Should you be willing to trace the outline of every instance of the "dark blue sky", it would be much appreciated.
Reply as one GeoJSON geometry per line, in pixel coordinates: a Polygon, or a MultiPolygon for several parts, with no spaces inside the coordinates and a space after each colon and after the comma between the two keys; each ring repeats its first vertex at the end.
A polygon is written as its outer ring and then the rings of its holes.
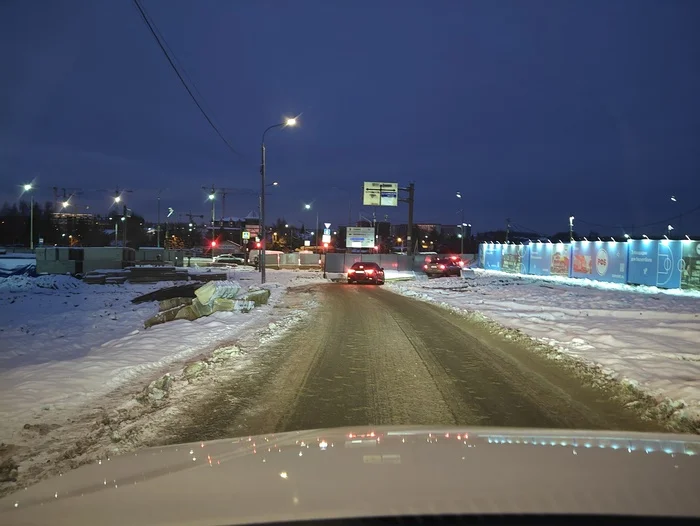
{"type": "MultiPolygon", "coordinates": [[[[458,220],[456,190],[468,196],[465,217],[477,231],[502,228],[508,216],[514,223],[545,232],[567,230],[569,215],[600,224],[644,224],[700,206],[700,1],[427,1],[212,1],[143,0],[143,4],[203,97],[208,113],[240,155],[233,155],[212,130],[174,74],[131,1],[4,1],[0,5],[0,200],[16,200],[18,183],[35,178],[42,199],[51,199],[51,186],[86,189],[76,202],[100,213],[110,204],[108,188],[133,188],[127,198],[135,211],[155,220],[157,189],[164,189],[161,202],[179,212],[210,213],[202,185],[258,189],[259,138],[264,128],[287,115],[302,114],[299,127],[268,134],[268,177],[281,183],[270,192],[268,216],[313,222],[316,214],[303,211],[303,202],[314,201],[323,222],[347,223],[349,202],[354,220],[372,210],[361,207],[361,185],[364,180],[416,183],[416,221],[452,223],[458,220]]],[[[227,195],[227,215],[244,215],[257,206],[254,195],[227,195]]],[[[406,222],[406,205],[379,211],[395,222],[406,222]]],[[[700,235],[700,212],[683,219],[683,228],[700,235]]],[[[662,233],[662,224],[644,231],[662,233]]],[[[584,235],[590,227],[576,224],[584,235]]]]}

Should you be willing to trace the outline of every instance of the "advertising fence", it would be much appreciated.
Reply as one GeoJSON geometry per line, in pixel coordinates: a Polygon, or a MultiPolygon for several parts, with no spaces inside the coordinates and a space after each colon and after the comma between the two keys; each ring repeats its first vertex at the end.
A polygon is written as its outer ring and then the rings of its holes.
{"type": "Polygon", "coordinates": [[[669,289],[687,289],[700,290],[700,242],[687,240],[656,240],[642,239],[623,242],[609,241],[578,241],[571,243],[549,243],[536,242],[525,245],[481,243],[479,247],[478,260],[479,267],[490,270],[501,270],[506,272],[545,276],[565,276],[606,282],[645,285],[669,289]]]}

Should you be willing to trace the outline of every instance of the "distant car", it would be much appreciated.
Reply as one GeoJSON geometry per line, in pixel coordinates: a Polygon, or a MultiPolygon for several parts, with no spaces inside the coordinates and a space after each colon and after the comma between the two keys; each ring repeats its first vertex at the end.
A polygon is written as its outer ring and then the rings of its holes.
{"type": "Polygon", "coordinates": [[[241,265],[245,263],[244,258],[237,255],[231,254],[222,254],[214,257],[214,262],[220,264],[239,264],[241,265]]]}
{"type": "Polygon", "coordinates": [[[385,279],[384,269],[374,262],[356,262],[348,269],[347,278],[348,283],[372,283],[383,286],[385,279]]]}
{"type": "Polygon", "coordinates": [[[428,277],[436,277],[459,276],[461,273],[461,260],[455,256],[454,257],[438,258],[434,258],[424,265],[424,271],[428,277]]]}

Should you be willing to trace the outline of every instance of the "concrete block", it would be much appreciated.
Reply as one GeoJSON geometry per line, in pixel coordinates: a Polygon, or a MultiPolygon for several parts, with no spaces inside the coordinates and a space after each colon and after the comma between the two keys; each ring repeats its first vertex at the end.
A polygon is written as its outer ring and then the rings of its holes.
{"type": "Polygon", "coordinates": [[[253,302],[255,306],[259,306],[267,303],[270,296],[270,290],[265,289],[261,289],[248,292],[244,298],[245,300],[253,302]]]}
{"type": "Polygon", "coordinates": [[[210,281],[195,291],[195,294],[200,303],[213,306],[213,301],[217,298],[227,298],[232,299],[236,297],[241,289],[240,284],[234,281],[210,281]]]}
{"type": "Polygon", "coordinates": [[[163,300],[159,301],[159,307],[160,313],[174,308],[192,304],[192,298],[184,297],[176,297],[163,300]]]}
{"type": "Polygon", "coordinates": [[[146,329],[152,326],[172,321],[175,319],[181,307],[180,306],[173,308],[160,312],[154,316],[145,321],[144,325],[146,329]]]}
{"type": "Polygon", "coordinates": [[[183,307],[180,307],[174,319],[185,319],[191,321],[198,319],[198,316],[191,304],[183,307]]]}
{"type": "Polygon", "coordinates": [[[234,300],[226,298],[216,298],[213,303],[213,312],[233,311],[234,307],[234,300]]]}
{"type": "Polygon", "coordinates": [[[208,316],[213,313],[212,307],[208,304],[204,304],[199,301],[196,297],[191,304],[193,310],[197,313],[198,317],[208,316]]]}

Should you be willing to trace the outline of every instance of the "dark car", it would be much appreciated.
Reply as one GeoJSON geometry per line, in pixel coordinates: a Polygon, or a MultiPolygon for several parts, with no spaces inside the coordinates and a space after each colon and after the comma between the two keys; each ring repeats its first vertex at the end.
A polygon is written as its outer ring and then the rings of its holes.
{"type": "Polygon", "coordinates": [[[376,263],[370,262],[356,262],[348,269],[347,278],[348,283],[373,283],[379,285],[383,285],[385,280],[384,269],[376,263]]]}
{"type": "Polygon", "coordinates": [[[449,258],[435,258],[424,265],[424,271],[428,277],[461,276],[461,261],[457,258],[447,257],[449,258]]]}

